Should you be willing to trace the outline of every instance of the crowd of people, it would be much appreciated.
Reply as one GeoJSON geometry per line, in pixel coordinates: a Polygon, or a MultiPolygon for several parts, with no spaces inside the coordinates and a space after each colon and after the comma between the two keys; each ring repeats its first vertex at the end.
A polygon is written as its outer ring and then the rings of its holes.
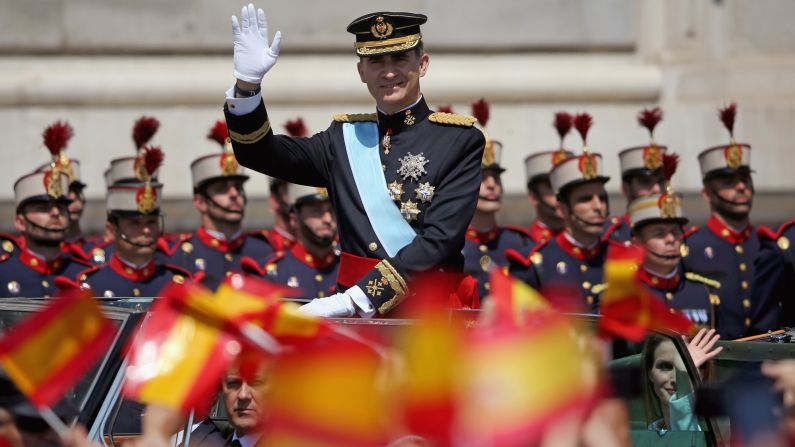
{"type": "MultiPolygon", "coordinates": [[[[594,120],[588,113],[557,113],[552,120],[560,139],[559,147],[529,154],[525,160],[528,202],[536,217],[528,228],[497,224],[502,200],[502,144],[486,132],[490,109],[483,99],[473,105],[473,116],[457,115],[448,108],[432,111],[419,87],[431,59],[423,48],[420,26],[428,20],[422,14],[382,12],[364,15],[347,26],[354,39],[358,73],[376,102],[374,113],[336,115],[327,129],[310,136],[300,119],[287,124],[287,135],[277,134],[266,112],[267,84],[262,79],[279,58],[280,32],[271,41],[264,12],[249,5],[233,20],[235,85],[226,92],[225,117],[211,128],[208,137],[221,148],[190,163],[194,205],[200,217],[196,231],[166,235],[161,204],[163,151],[151,143],[160,123],[144,116],[133,125],[134,156],[111,160],[105,175],[107,219],[102,235],[85,235],[80,226],[85,200],[79,162],[66,153],[73,129],[62,121],[47,127],[42,137],[52,159],[14,182],[16,234],[1,234],[0,279],[2,297],[47,297],[69,288],[90,290],[98,297],[155,297],[166,284],[194,281],[214,290],[232,274],[250,275],[293,288],[297,297],[311,298],[299,311],[319,317],[393,317],[410,314],[423,276],[432,272],[450,307],[476,309],[490,298],[490,273],[499,268],[540,291],[563,283],[580,291],[579,311],[599,314],[607,253],[616,245],[638,245],[647,253],[637,275],[653,296],[703,329],[690,345],[692,358],[702,364],[716,355],[715,340],[740,338],[791,325],[795,315],[786,297],[795,281],[795,247],[791,246],[795,219],[774,229],[753,226],[749,219],[754,196],[750,145],[735,141],[736,104],[720,109],[719,120],[728,131],[727,140],[698,154],[709,221],[703,227],[690,227],[671,182],[679,163],[690,163],[654,140],[654,130],[664,116],[659,108],[641,110],[637,121],[649,131],[649,141],[619,152],[621,190],[629,203],[623,216],[610,216],[603,156],[589,149],[586,138],[594,120]],[[269,205],[276,220],[273,229],[245,230],[242,224],[247,205],[245,168],[271,176],[269,205]],[[583,144],[579,150],[567,149],[563,140],[575,128],[583,144]]],[[[689,395],[672,396],[669,384],[674,370],[679,370],[670,342],[652,339],[644,352],[645,372],[657,410],[651,426],[693,425],[692,415],[670,415],[668,404],[689,395]]],[[[231,372],[224,378],[222,395],[235,432],[225,439],[203,424],[195,428],[195,434],[223,445],[254,445],[245,429],[247,419],[257,419],[253,388],[231,372]]],[[[782,389],[793,389],[783,363],[764,368],[782,389]]]]}

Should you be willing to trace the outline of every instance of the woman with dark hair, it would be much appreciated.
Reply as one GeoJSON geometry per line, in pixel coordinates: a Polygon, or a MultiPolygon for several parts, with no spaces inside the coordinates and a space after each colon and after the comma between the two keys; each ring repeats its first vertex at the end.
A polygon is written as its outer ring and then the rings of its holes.
{"type": "MultiPolygon", "coordinates": [[[[701,431],[693,411],[693,397],[692,388],[683,362],[673,342],[668,338],[658,335],[647,337],[641,357],[642,377],[645,389],[644,398],[644,406],[649,430],[701,431]]],[[[722,351],[722,347],[713,348],[719,337],[714,330],[701,329],[687,345],[689,353],[697,369],[722,351]]]]}

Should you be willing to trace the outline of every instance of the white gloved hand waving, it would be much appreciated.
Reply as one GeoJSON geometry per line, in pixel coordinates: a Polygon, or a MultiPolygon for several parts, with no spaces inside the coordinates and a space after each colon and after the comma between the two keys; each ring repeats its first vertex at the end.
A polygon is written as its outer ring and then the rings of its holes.
{"type": "Polygon", "coordinates": [[[273,66],[278,58],[281,35],[280,31],[275,32],[272,44],[268,39],[268,28],[265,14],[262,9],[255,10],[253,3],[243,7],[241,11],[240,22],[236,16],[232,16],[232,26],[234,42],[234,74],[237,79],[254,84],[260,84],[263,77],[273,66]]]}

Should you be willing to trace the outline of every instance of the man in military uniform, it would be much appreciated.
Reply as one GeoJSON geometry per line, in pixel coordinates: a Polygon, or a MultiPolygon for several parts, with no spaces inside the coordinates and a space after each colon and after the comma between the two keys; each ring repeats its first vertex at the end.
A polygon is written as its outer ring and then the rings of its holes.
{"type": "Polygon", "coordinates": [[[783,224],[775,231],[763,226],[757,229],[760,245],[755,267],[755,275],[753,283],[755,307],[753,311],[751,333],[762,333],[782,327],[795,327],[795,305],[790,298],[795,288],[795,236],[795,218],[783,224]]]}
{"type": "MultiPolygon", "coordinates": [[[[534,288],[539,289],[558,284],[564,284],[576,287],[584,296],[583,309],[592,312],[598,312],[598,299],[603,289],[603,267],[609,242],[602,238],[602,228],[607,217],[608,199],[604,185],[610,178],[603,175],[602,158],[600,154],[589,152],[586,145],[583,154],[567,158],[555,166],[550,173],[550,182],[558,197],[558,213],[563,216],[565,230],[554,238],[538,245],[523,259],[511,257],[511,273],[534,288]]],[[[591,117],[585,113],[575,116],[575,125],[583,138],[583,144],[591,121],[591,117]]]]}
{"type": "MultiPolygon", "coordinates": [[[[328,129],[306,139],[274,135],[260,93],[261,78],[275,64],[279,49],[280,32],[269,45],[265,14],[251,5],[243,9],[240,22],[233,18],[236,86],[228,91],[225,110],[236,156],[243,166],[295,183],[327,188],[340,231],[342,256],[338,281],[343,290],[332,297],[319,298],[302,307],[303,311],[318,316],[385,315],[416,291],[409,286],[418,274],[436,272],[450,280],[452,290],[457,290],[462,276],[464,235],[477,203],[484,138],[472,118],[430,111],[421,92],[419,80],[428,70],[429,56],[422,49],[420,27],[427,19],[422,14],[377,12],[355,19],[347,28],[354,36],[360,78],[375,99],[378,113],[336,116],[328,129]]],[[[458,299],[469,302],[472,295],[458,299]]]]}
{"type": "Polygon", "coordinates": [[[153,155],[158,148],[147,148],[147,152],[144,156],[147,160],[145,178],[147,183],[111,186],[107,192],[107,227],[114,236],[116,250],[105,265],[84,270],[75,276],[79,287],[92,290],[96,296],[113,297],[155,297],[164,286],[172,282],[180,284],[192,277],[188,270],[155,261],[158,240],[162,232],[163,224],[163,217],[160,210],[160,201],[162,185],[150,181],[158,163],[148,161],[162,156],[153,155]]]}
{"type": "Polygon", "coordinates": [[[528,198],[536,213],[536,217],[529,229],[532,238],[535,243],[546,241],[556,236],[564,229],[564,223],[561,217],[557,215],[556,209],[557,205],[557,199],[549,180],[549,173],[558,163],[574,154],[564,148],[564,139],[571,129],[572,117],[567,112],[557,112],[554,123],[560,138],[560,148],[556,150],[537,152],[532,154],[525,158],[525,167],[527,183],[528,198]]]}
{"type": "MultiPolygon", "coordinates": [[[[534,244],[528,231],[523,228],[511,226],[498,226],[496,216],[500,209],[503,193],[501,174],[506,170],[500,164],[503,143],[487,137],[481,165],[482,177],[476,211],[466,233],[464,252],[465,263],[464,272],[473,276],[478,282],[478,294],[481,299],[489,293],[490,288],[489,279],[492,268],[507,267],[506,251],[510,250],[520,257],[527,256],[534,244]]],[[[485,131],[484,119],[476,115],[485,131]]]]}
{"type": "Polygon", "coordinates": [[[749,145],[736,143],[733,136],[733,128],[736,109],[734,104],[721,111],[721,118],[730,133],[730,143],[707,149],[698,155],[703,181],[702,197],[710,204],[711,215],[705,227],[691,230],[687,233],[683,251],[686,269],[720,282],[717,328],[722,337],[729,339],[743,336],[750,328],[754,296],[751,288],[754,277],[754,264],[759,248],[759,241],[749,220],[754,192],[750,166],[751,149],[749,145]]]}
{"type": "MultiPolygon", "coordinates": [[[[622,192],[627,201],[627,205],[638,198],[652,194],[659,194],[663,192],[662,158],[667,148],[655,143],[653,132],[655,127],[662,119],[662,111],[658,108],[642,110],[638,116],[638,123],[649,131],[650,141],[648,145],[625,149],[619,153],[619,157],[622,179],[622,192]]],[[[611,239],[629,245],[632,235],[628,210],[623,217],[613,217],[610,221],[611,228],[607,229],[611,239]]]]}
{"type": "Polygon", "coordinates": [[[261,263],[246,262],[247,271],[276,283],[301,290],[302,296],[311,297],[324,297],[332,295],[335,291],[340,257],[335,253],[333,245],[337,232],[337,226],[326,189],[290,184],[289,188],[290,224],[296,235],[296,241],[286,249],[278,251],[267,259],[262,267],[258,267],[261,263]]]}
{"type": "Polygon", "coordinates": [[[67,176],[56,166],[52,170],[25,175],[16,181],[14,185],[16,212],[14,226],[21,235],[19,239],[9,235],[0,234],[0,243],[2,247],[0,258],[0,297],[46,297],[54,295],[62,284],[55,280],[60,275],[75,275],[89,265],[63,253],[61,248],[69,221],[69,201],[66,195],[69,184],[67,176]]]}
{"type": "Polygon", "coordinates": [[[667,184],[665,192],[640,197],[632,201],[628,208],[634,243],[646,249],[646,257],[639,273],[641,280],[652,294],[665,303],[670,308],[679,310],[697,326],[715,328],[715,306],[717,302],[716,292],[721,284],[691,272],[686,272],[681,264],[681,247],[683,236],[683,227],[689,221],[682,215],[681,200],[670,188],[670,178],[676,169],[677,157],[665,154],[663,163],[667,184]]]}
{"type": "Polygon", "coordinates": [[[197,230],[191,233],[181,235],[178,242],[172,245],[161,243],[162,262],[181,267],[192,272],[203,272],[203,284],[214,290],[229,275],[234,271],[240,271],[240,260],[244,255],[257,258],[270,256],[274,252],[263,232],[246,232],[241,228],[247,202],[244,184],[249,178],[235,158],[227,133],[226,124],[219,120],[211,130],[208,138],[218,143],[221,147],[221,152],[200,157],[193,161],[190,165],[194,195],[194,206],[199,211],[201,223],[197,230]]]}

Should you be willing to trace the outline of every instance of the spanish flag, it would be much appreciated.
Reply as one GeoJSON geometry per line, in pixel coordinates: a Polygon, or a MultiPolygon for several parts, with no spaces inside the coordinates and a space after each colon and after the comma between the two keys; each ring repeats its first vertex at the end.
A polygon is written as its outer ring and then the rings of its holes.
{"type": "Polygon", "coordinates": [[[642,247],[613,245],[610,249],[604,268],[604,277],[607,286],[601,299],[600,310],[602,316],[599,321],[599,334],[606,337],[616,336],[638,343],[643,340],[648,331],[667,329],[688,334],[692,328],[692,323],[684,316],[670,309],[662,302],[654,298],[639,279],[638,270],[643,263],[645,252],[642,247]]]}
{"type": "Polygon", "coordinates": [[[184,314],[177,310],[173,302],[212,300],[211,292],[199,286],[187,284],[183,286],[166,287],[161,293],[161,297],[152,308],[149,316],[133,340],[128,357],[128,365],[123,393],[127,398],[146,403],[155,403],[186,413],[193,409],[202,414],[208,409],[219,386],[222,376],[241,349],[241,344],[216,321],[207,318],[203,319],[184,314]]]}
{"type": "Polygon", "coordinates": [[[23,393],[37,406],[50,406],[62,399],[65,393],[74,386],[94,364],[106,354],[116,331],[114,324],[104,317],[98,304],[87,291],[71,290],[56,298],[45,308],[10,329],[0,341],[0,360],[9,376],[23,393]]]}
{"type": "Polygon", "coordinates": [[[494,312],[489,318],[488,325],[511,326],[522,327],[528,324],[528,320],[555,311],[548,301],[538,292],[524,283],[514,279],[500,269],[494,269],[490,275],[491,293],[491,303],[488,307],[488,312],[494,312]]]}
{"type": "Polygon", "coordinates": [[[574,326],[562,315],[552,309],[545,298],[526,285],[504,275],[492,275],[492,299],[497,303],[510,303],[507,310],[513,318],[503,318],[488,326],[477,328],[468,340],[460,368],[462,373],[456,429],[457,436],[474,445],[522,446],[531,445],[541,439],[546,429],[561,417],[587,411],[597,398],[598,378],[585,373],[593,358],[578,346],[574,326]]]}
{"type": "Polygon", "coordinates": [[[388,444],[390,428],[395,424],[389,413],[390,403],[387,399],[381,359],[372,349],[351,340],[340,340],[332,342],[308,345],[279,357],[269,377],[270,385],[266,403],[269,413],[265,422],[268,428],[260,445],[297,446],[375,446],[388,444]]]}

